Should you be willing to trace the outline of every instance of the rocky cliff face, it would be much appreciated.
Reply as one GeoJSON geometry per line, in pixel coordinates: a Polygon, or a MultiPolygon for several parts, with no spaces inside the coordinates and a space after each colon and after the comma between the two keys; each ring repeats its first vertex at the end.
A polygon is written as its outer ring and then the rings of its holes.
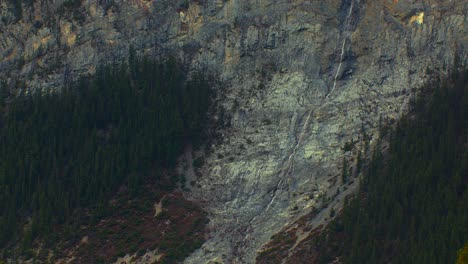
{"type": "Polygon", "coordinates": [[[327,222],[331,209],[339,210],[344,196],[352,192],[357,185],[357,180],[344,186],[339,177],[344,157],[351,165],[360,145],[351,142],[367,141],[372,145],[381,116],[398,119],[412,93],[433,73],[445,75],[456,59],[463,63],[467,62],[468,31],[467,24],[468,2],[461,0],[289,0],[285,1],[263,0],[210,0],[172,1],[164,0],[64,1],[39,0],[30,5],[23,5],[20,13],[10,1],[0,0],[0,76],[10,87],[55,88],[81,74],[93,74],[96,64],[118,60],[126,56],[130,44],[140,52],[152,56],[169,52],[175,53],[191,68],[203,68],[219,77],[227,85],[219,91],[220,111],[214,117],[223,121],[222,140],[211,147],[205,158],[205,163],[195,174],[190,162],[183,166],[189,179],[191,191],[186,195],[204,206],[211,218],[209,238],[202,248],[187,259],[185,263],[252,263],[273,234],[314,210],[318,213],[302,221],[297,233],[297,244],[311,229],[327,222]]]}

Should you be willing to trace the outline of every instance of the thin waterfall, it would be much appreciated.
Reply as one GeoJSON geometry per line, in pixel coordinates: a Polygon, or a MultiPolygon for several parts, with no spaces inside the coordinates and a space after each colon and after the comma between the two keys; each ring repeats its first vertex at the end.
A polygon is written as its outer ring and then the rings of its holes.
{"type": "Polygon", "coordinates": [[[339,75],[340,74],[343,62],[343,59],[345,52],[346,43],[348,39],[350,34],[349,27],[349,22],[353,11],[354,5],[354,0],[352,0],[351,3],[348,14],[347,15],[345,21],[343,33],[343,41],[342,43],[340,56],[339,63],[337,70],[335,74],[334,79],[332,90],[327,94],[325,98],[327,98],[333,93],[336,88],[337,84],[337,80],[339,75]]]}
{"type": "MultiPolygon", "coordinates": [[[[302,127],[301,127],[299,135],[297,139],[287,160],[280,171],[279,176],[279,180],[276,185],[271,194],[270,200],[264,210],[259,214],[250,219],[246,228],[244,237],[243,238],[243,245],[238,248],[237,251],[239,253],[245,250],[248,243],[247,242],[250,237],[250,232],[252,228],[253,223],[257,220],[259,216],[262,216],[271,209],[277,197],[278,192],[284,188],[285,182],[286,177],[289,181],[294,170],[294,161],[298,150],[301,146],[308,129],[312,115],[313,111],[311,109],[306,112],[307,113],[306,118],[302,127]]],[[[344,28],[342,32],[343,40],[338,68],[334,78],[333,88],[330,93],[326,95],[325,99],[335,90],[337,82],[338,77],[342,67],[343,59],[345,52],[346,41],[348,40],[350,33],[350,20],[354,7],[354,0],[352,0],[350,6],[349,11],[345,19],[344,28]]]]}

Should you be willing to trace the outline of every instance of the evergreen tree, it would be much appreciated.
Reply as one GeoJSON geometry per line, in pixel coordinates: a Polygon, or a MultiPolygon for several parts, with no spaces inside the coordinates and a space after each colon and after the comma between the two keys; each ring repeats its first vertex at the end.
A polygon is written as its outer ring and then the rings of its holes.
{"type": "Polygon", "coordinates": [[[197,73],[190,80],[175,60],[171,58],[161,62],[139,57],[131,48],[129,61],[113,65],[100,65],[92,81],[82,77],[75,85],[63,88],[60,92],[38,93],[23,93],[6,101],[5,83],[0,84],[0,245],[4,245],[15,236],[23,236],[24,246],[30,245],[35,236],[48,233],[53,225],[70,222],[72,212],[79,207],[96,208],[94,216],[106,215],[105,202],[121,185],[126,185],[132,194],[137,195],[139,187],[151,171],[173,168],[187,140],[201,141],[206,122],[206,116],[210,103],[210,87],[207,81],[197,73]],[[31,229],[22,235],[22,227],[28,218],[32,218],[31,229]]]}
{"type": "MultiPolygon", "coordinates": [[[[370,162],[365,167],[360,193],[346,204],[341,216],[336,219],[327,230],[325,246],[319,246],[316,250],[321,254],[340,255],[343,263],[455,263],[458,251],[468,240],[468,193],[466,189],[468,181],[468,118],[468,71],[451,75],[453,79],[432,84],[412,103],[411,112],[400,120],[397,126],[385,133],[389,148],[386,152],[382,152],[380,141],[376,143],[370,162]],[[327,250],[326,244],[336,244],[334,253],[327,250]]],[[[362,162],[358,156],[357,171],[361,169],[362,162]]],[[[343,181],[348,174],[343,169],[343,181]]],[[[384,123],[381,129],[387,129],[384,123]]]]}

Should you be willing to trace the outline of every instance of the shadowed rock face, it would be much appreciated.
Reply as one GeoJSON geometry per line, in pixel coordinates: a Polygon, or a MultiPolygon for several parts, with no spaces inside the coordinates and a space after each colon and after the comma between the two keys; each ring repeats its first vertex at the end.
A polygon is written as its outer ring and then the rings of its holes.
{"type": "MultiPolygon", "coordinates": [[[[349,159],[356,153],[358,147],[344,153],[343,145],[350,140],[360,141],[363,129],[372,143],[381,116],[396,119],[404,110],[412,91],[428,79],[429,72],[444,75],[452,67],[456,53],[460,62],[467,64],[468,29],[467,24],[468,2],[451,0],[328,0],[296,0],[276,1],[272,0],[154,1],[137,0],[129,1],[83,1],[79,7],[64,8],[60,1],[36,1],[31,7],[23,5],[22,18],[15,14],[13,6],[7,1],[0,0],[0,76],[12,87],[19,78],[30,88],[53,88],[70,81],[79,74],[93,73],[98,62],[111,62],[125,57],[130,43],[143,54],[155,55],[173,51],[191,68],[205,68],[230,85],[219,91],[220,106],[223,110],[222,140],[213,146],[197,176],[187,173],[195,183],[187,195],[202,204],[210,215],[210,237],[203,247],[187,259],[185,263],[253,263],[258,252],[273,234],[316,208],[320,212],[305,224],[312,228],[327,222],[330,210],[340,208],[343,196],[356,189],[357,181],[336,195],[337,191],[343,184],[339,178],[343,156],[349,159]]],[[[298,240],[305,235],[298,233],[298,240]]]]}

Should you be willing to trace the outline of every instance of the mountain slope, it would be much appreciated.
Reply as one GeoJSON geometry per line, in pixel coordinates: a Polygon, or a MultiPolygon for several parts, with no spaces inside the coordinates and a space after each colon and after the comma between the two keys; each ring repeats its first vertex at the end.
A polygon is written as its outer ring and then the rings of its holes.
{"type": "Polygon", "coordinates": [[[119,60],[125,56],[130,43],[140,52],[153,56],[174,51],[189,68],[210,71],[227,84],[219,93],[220,111],[213,117],[222,121],[223,127],[218,128],[221,138],[205,154],[204,165],[199,169],[186,171],[190,191],[185,194],[208,210],[211,231],[208,241],[185,262],[190,263],[220,262],[229,263],[253,263],[261,247],[286,225],[306,216],[312,229],[329,221],[331,208],[340,208],[345,195],[357,189],[357,182],[349,187],[347,193],[334,196],[342,184],[340,179],[344,147],[347,164],[357,152],[352,142],[365,141],[374,145],[380,117],[397,120],[406,110],[410,95],[424,83],[431,74],[446,75],[456,56],[466,65],[468,2],[441,0],[433,1],[355,0],[307,1],[301,0],[275,1],[271,0],[249,1],[245,0],[213,1],[83,1],[75,5],[62,5],[62,1],[34,1],[32,7],[23,4],[21,18],[15,15],[14,7],[9,1],[1,0],[2,29],[0,37],[0,76],[12,88],[17,79],[23,79],[28,88],[55,88],[72,81],[79,73],[94,73],[97,62],[119,60]]]}
{"type": "Polygon", "coordinates": [[[359,180],[361,184],[358,195],[348,197],[344,208],[335,212],[337,216],[326,228],[318,228],[301,237],[299,243],[290,238],[295,236],[298,230],[307,228],[307,223],[298,222],[275,235],[273,239],[257,258],[258,263],[455,263],[458,251],[468,240],[466,225],[468,219],[467,188],[468,178],[467,117],[467,106],[468,76],[466,71],[451,75],[450,80],[434,81],[425,86],[418,98],[411,103],[410,111],[399,120],[397,124],[383,124],[380,130],[381,137],[373,150],[369,161],[361,160],[348,174],[348,167],[343,172],[342,177],[349,180],[359,180]]]}

